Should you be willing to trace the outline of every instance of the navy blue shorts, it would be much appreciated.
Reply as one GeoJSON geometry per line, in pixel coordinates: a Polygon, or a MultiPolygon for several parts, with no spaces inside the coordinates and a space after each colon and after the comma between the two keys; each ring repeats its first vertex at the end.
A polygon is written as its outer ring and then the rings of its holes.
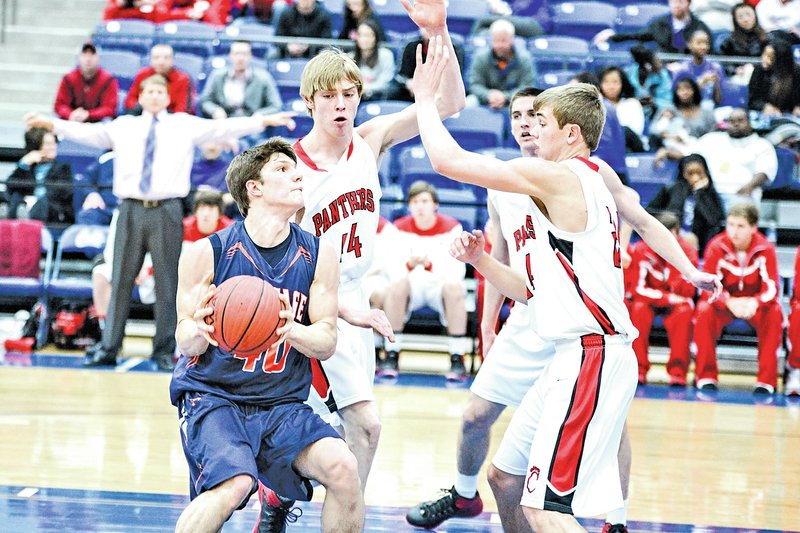
{"type": "Polygon", "coordinates": [[[193,500],[198,495],[237,475],[244,474],[256,478],[282,496],[296,500],[309,501],[313,493],[310,482],[293,469],[292,464],[297,455],[310,444],[327,437],[342,438],[305,403],[292,403],[269,407],[237,404],[212,393],[184,393],[179,404],[180,426],[183,448],[190,471],[190,496],[193,500]]]}

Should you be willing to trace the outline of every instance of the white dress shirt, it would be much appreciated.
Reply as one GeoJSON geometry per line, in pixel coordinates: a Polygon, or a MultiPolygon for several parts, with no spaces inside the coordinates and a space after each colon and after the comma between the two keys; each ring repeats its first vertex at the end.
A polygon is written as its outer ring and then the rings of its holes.
{"type": "Polygon", "coordinates": [[[145,112],[140,116],[125,115],[107,123],[83,123],[54,119],[54,134],[80,143],[115,150],[113,192],[119,199],[161,200],[188,196],[190,189],[190,174],[196,145],[206,142],[257,133],[264,129],[261,117],[245,117],[220,120],[208,120],[184,113],[171,114],[165,111],[158,114],[158,122],[156,126],[156,143],[153,166],[151,187],[145,195],[139,190],[146,139],[153,118],[152,114],[145,112]]]}

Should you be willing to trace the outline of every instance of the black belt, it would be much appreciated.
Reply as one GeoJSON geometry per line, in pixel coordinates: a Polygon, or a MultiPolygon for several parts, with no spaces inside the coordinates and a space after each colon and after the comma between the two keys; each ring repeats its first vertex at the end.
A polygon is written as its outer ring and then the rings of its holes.
{"type": "Polygon", "coordinates": [[[146,208],[153,208],[158,207],[163,204],[173,201],[178,200],[177,198],[172,198],[157,200],[144,200],[132,198],[126,198],[125,201],[133,202],[141,205],[146,208]]]}

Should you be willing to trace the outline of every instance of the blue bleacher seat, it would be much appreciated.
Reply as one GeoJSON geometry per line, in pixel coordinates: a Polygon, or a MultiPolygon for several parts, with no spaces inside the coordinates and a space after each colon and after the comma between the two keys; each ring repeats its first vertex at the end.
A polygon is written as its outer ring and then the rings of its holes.
{"type": "Polygon", "coordinates": [[[292,111],[297,114],[294,118],[295,124],[295,130],[289,130],[285,125],[274,129],[270,134],[287,138],[301,138],[307,135],[311,130],[313,126],[313,118],[307,114],[307,108],[303,99],[296,98],[284,102],[283,111],[292,111]]]}
{"type": "Polygon", "coordinates": [[[655,165],[655,155],[651,153],[631,155],[626,156],[626,163],[628,174],[629,184],[640,196],[640,205],[647,205],[662,186],[672,183],[675,179],[677,171],[677,162],[669,160],[665,161],[659,165],[655,165]]]}
{"type": "Polygon", "coordinates": [[[389,100],[377,100],[368,102],[361,103],[356,115],[355,122],[357,126],[362,124],[368,120],[377,116],[395,113],[401,111],[410,105],[410,102],[389,100]]]}
{"type": "Polygon", "coordinates": [[[275,80],[277,84],[283,100],[288,101],[298,97],[302,72],[309,59],[281,59],[273,61],[268,64],[268,70],[275,80]]]}
{"type": "Polygon", "coordinates": [[[548,35],[529,39],[527,43],[530,52],[534,59],[539,74],[549,71],[564,70],[585,70],[590,60],[590,52],[589,43],[585,40],[570,36],[556,35],[548,35]]]}
{"type": "Polygon", "coordinates": [[[343,26],[343,17],[345,5],[344,0],[321,0],[319,3],[330,13],[331,19],[331,23],[334,36],[338,36],[343,26]]]}
{"type": "Polygon", "coordinates": [[[473,151],[494,146],[501,146],[503,141],[505,111],[495,111],[485,107],[469,107],[464,109],[459,113],[449,118],[444,121],[445,126],[462,148],[469,151],[473,151]]]}
{"type": "Polygon", "coordinates": [[[164,22],[156,28],[155,40],[160,43],[170,44],[175,52],[184,52],[200,56],[204,58],[213,54],[217,41],[217,31],[211,26],[200,21],[186,20],[164,22]]]}
{"type": "Polygon", "coordinates": [[[92,300],[92,281],[87,277],[62,277],[61,270],[64,253],[81,254],[87,259],[92,259],[103,251],[108,235],[109,227],[100,225],[84,225],[74,224],[66,229],[60,237],[53,267],[53,272],[46,288],[48,299],[92,300]]]}
{"type": "Polygon", "coordinates": [[[609,3],[594,1],[577,1],[575,2],[565,2],[552,5],[552,33],[577,37],[583,39],[590,40],[600,31],[614,27],[617,16],[617,8],[609,3]]]}
{"type": "Polygon", "coordinates": [[[126,91],[130,88],[132,82],[142,65],[141,57],[139,54],[129,51],[128,50],[100,50],[99,54],[101,67],[115,76],[119,84],[119,89],[126,91]]]}
{"type": "Polygon", "coordinates": [[[70,163],[73,173],[83,173],[107,150],[82,144],[69,140],[64,140],[59,142],[58,149],[58,159],[70,163]]]}
{"type": "Polygon", "coordinates": [[[461,224],[464,230],[470,232],[478,226],[479,222],[479,213],[481,206],[472,189],[468,188],[461,189],[445,188],[441,188],[437,187],[437,194],[439,198],[439,205],[438,212],[456,218],[461,224]]]}
{"type": "Polygon", "coordinates": [[[544,89],[566,84],[579,72],[572,70],[559,70],[544,73],[540,75],[540,83],[539,87],[544,89]]]}
{"type": "Polygon", "coordinates": [[[204,58],[200,56],[183,52],[178,52],[174,54],[174,66],[180,70],[188,74],[197,92],[201,93],[207,77],[206,66],[206,62],[204,58]]]}
{"type": "Polygon", "coordinates": [[[408,15],[399,0],[372,0],[373,9],[381,21],[385,29],[404,33],[417,31],[418,27],[408,15]]]}
{"type": "Polygon", "coordinates": [[[489,15],[488,3],[484,0],[455,0],[450,2],[447,8],[447,18],[448,30],[452,33],[467,37],[470,34],[475,21],[489,15]]]}
{"type": "Polygon", "coordinates": [[[445,177],[439,174],[434,171],[429,158],[422,145],[416,145],[404,148],[400,153],[399,160],[399,171],[398,182],[405,196],[411,184],[418,180],[424,180],[432,184],[438,189],[450,188],[455,189],[464,189],[465,187],[460,183],[445,177]]]}
{"type": "Polygon", "coordinates": [[[92,38],[95,44],[100,48],[108,50],[112,49],[129,51],[140,55],[148,53],[153,43],[156,26],[148,21],[132,19],[119,19],[105,22],[96,26],[92,38]]]}
{"type": "Polygon", "coordinates": [[[747,109],[749,97],[748,90],[748,85],[746,85],[735,83],[728,79],[724,79],[721,83],[722,98],[720,103],[720,107],[729,106],[747,109]]]}
{"type": "Polygon", "coordinates": [[[770,183],[764,184],[763,189],[778,189],[790,187],[798,188],[798,168],[797,155],[792,150],[781,147],[777,147],[776,152],[778,163],[778,167],[775,179],[770,183]]]}
{"type": "Polygon", "coordinates": [[[274,36],[274,28],[270,25],[254,23],[240,24],[227,26],[219,35],[219,42],[217,45],[215,53],[222,54],[227,54],[232,43],[238,40],[245,40],[250,41],[254,57],[265,58],[275,48],[272,43],[267,42],[268,39],[274,36]]]}
{"type": "Polygon", "coordinates": [[[117,103],[116,110],[116,115],[119,116],[124,114],[126,110],[125,107],[125,102],[127,95],[127,90],[119,90],[118,93],[117,103]]]}
{"type": "MultiPolygon", "coordinates": [[[[666,14],[670,12],[669,7],[664,3],[638,3],[620,7],[617,12],[616,23],[614,28],[616,32],[621,33],[635,32],[643,30],[653,19],[666,14]]],[[[633,44],[637,44],[634,40],[633,44]]]]}
{"type": "Polygon", "coordinates": [[[393,155],[391,151],[387,151],[382,156],[378,168],[378,174],[382,189],[392,184],[392,163],[393,155]]]}

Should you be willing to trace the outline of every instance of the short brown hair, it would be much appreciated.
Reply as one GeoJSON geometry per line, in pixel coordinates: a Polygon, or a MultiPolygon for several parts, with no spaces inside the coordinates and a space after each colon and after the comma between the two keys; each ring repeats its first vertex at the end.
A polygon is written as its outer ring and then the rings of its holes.
{"type": "Polygon", "coordinates": [[[510,100],[508,105],[509,115],[511,115],[513,109],[513,105],[515,101],[519,98],[528,97],[535,97],[542,93],[543,89],[532,87],[527,87],[520,89],[513,94],[510,100]]]}
{"type": "Polygon", "coordinates": [[[195,213],[200,206],[218,207],[220,213],[224,212],[223,194],[219,191],[208,189],[199,189],[194,196],[194,211],[195,213]]]}
{"type": "Polygon", "coordinates": [[[677,215],[670,211],[663,211],[656,216],[657,220],[669,230],[672,231],[680,228],[680,221],[677,215]]]}
{"type": "MultiPolygon", "coordinates": [[[[308,62],[304,68],[301,77],[300,96],[311,100],[317,91],[326,91],[334,89],[337,83],[344,79],[351,81],[356,87],[360,98],[363,92],[363,79],[359,67],[351,57],[341,50],[334,48],[329,48],[322,51],[308,62]]],[[[308,114],[312,114],[311,109],[308,114]]]]}
{"type": "Polygon", "coordinates": [[[753,203],[747,202],[742,202],[734,205],[729,209],[728,216],[729,217],[733,216],[742,218],[746,220],[750,226],[757,226],[759,219],[759,210],[753,203]]]}
{"type": "Polygon", "coordinates": [[[586,83],[576,83],[551,88],[546,90],[536,97],[534,104],[534,111],[538,112],[544,108],[549,108],[557,121],[559,127],[563,128],[566,124],[574,124],[579,126],[585,143],[591,151],[596,150],[604,125],[606,113],[599,91],[596,86],[586,83]]]}
{"type": "Polygon", "coordinates": [[[409,202],[415,197],[424,193],[429,193],[435,203],[439,204],[438,194],[436,188],[431,184],[423,180],[420,180],[413,182],[408,191],[406,201],[409,202]]]}
{"type": "Polygon", "coordinates": [[[139,86],[142,93],[146,87],[150,85],[158,85],[163,87],[168,90],[168,81],[163,75],[159,74],[154,74],[144,79],[139,86]]]}
{"type": "Polygon", "coordinates": [[[275,153],[282,153],[288,156],[296,163],[297,159],[294,149],[290,143],[279,137],[272,137],[264,143],[249,149],[236,156],[229,166],[226,176],[226,184],[242,215],[246,217],[249,210],[249,201],[246,184],[250,180],[261,180],[260,172],[275,153]]]}

